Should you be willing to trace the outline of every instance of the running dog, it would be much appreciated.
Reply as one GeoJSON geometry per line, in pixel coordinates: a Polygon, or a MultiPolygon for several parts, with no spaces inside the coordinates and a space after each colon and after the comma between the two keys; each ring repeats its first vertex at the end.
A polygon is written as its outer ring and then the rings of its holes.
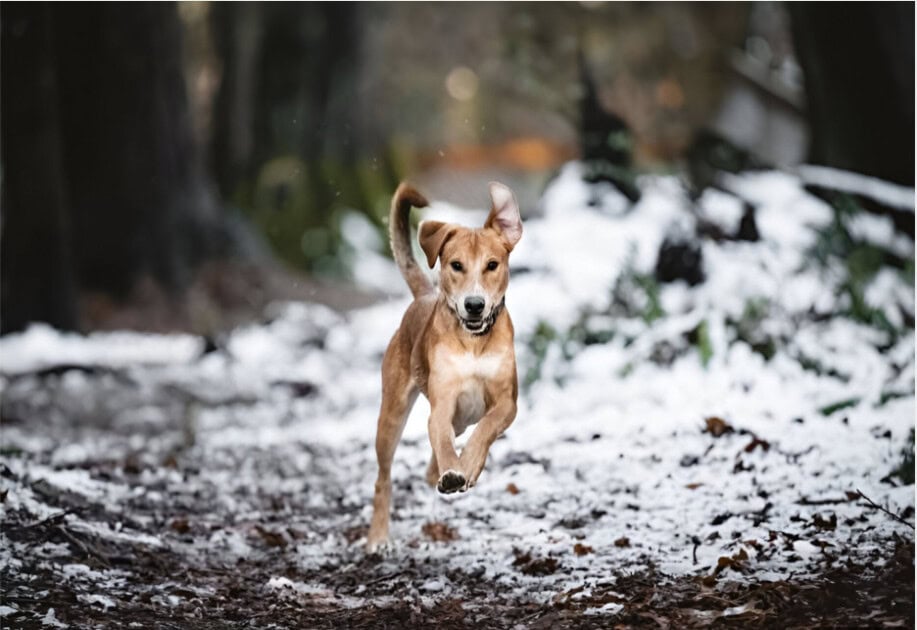
{"type": "Polygon", "coordinates": [[[388,541],[391,494],[391,464],[407,418],[419,393],[426,395],[431,407],[428,429],[432,452],[425,479],[441,493],[463,492],[474,486],[485,464],[490,445],[510,426],[516,416],[518,387],[513,341],[515,331],[503,301],[509,279],[508,256],[523,235],[518,204],[510,188],[493,181],[490,185],[491,211],[482,228],[475,229],[434,221],[423,221],[419,227],[419,242],[430,268],[440,261],[438,290],[416,262],[411,249],[409,216],[411,207],[427,207],[427,199],[403,182],[394,195],[390,212],[389,234],[395,260],[414,297],[384,355],[382,367],[382,403],[377,425],[376,448],[379,469],[375,487],[372,519],[367,538],[367,550],[373,552],[388,541]],[[460,455],[456,452],[455,437],[477,424],[460,455]]]}

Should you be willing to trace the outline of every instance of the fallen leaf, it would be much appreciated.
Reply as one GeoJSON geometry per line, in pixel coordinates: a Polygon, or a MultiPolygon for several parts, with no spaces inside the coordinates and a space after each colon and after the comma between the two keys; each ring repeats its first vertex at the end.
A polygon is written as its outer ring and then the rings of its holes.
{"type": "Polygon", "coordinates": [[[170,527],[175,531],[181,534],[187,534],[190,530],[190,526],[186,518],[174,518],[170,524],[170,527]]]}
{"type": "Polygon", "coordinates": [[[287,545],[287,541],[283,535],[263,528],[259,524],[254,527],[267,546],[272,548],[279,547],[284,547],[287,545]]]}
{"type": "Polygon", "coordinates": [[[576,556],[581,556],[593,553],[594,549],[590,546],[579,543],[574,544],[574,552],[576,556]]]}
{"type": "Polygon", "coordinates": [[[685,485],[686,488],[690,490],[694,490],[704,485],[703,483],[690,483],[685,485]]]}
{"type": "Polygon", "coordinates": [[[429,539],[436,542],[450,542],[458,539],[459,537],[456,529],[450,527],[444,523],[440,522],[427,522],[422,527],[423,534],[429,539]]]}
{"type": "Polygon", "coordinates": [[[621,548],[630,547],[630,543],[629,538],[625,537],[620,537],[614,541],[614,545],[621,548]]]}
{"type": "Polygon", "coordinates": [[[812,518],[811,525],[820,530],[829,531],[835,531],[837,524],[837,516],[833,512],[828,519],[823,518],[820,514],[816,513],[812,518]]]}
{"type": "Polygon", "coordinates": [[[514,548],[515,559],[512,565],[518,568],[523,574],[530,575],[548,575],[557,571],[560,565],[557,559],[548,557],[544,558],[538,558],[534,557],[528,552],[524,552],[514,548]]]}
{"type": "Polygon", "coordinates": [[[753,436],[751,442],[745,446],[744,450],[747,454],[753,452],[757,448],[761,448],[765,452],[769,451],[770,447],[770,443],[755,436],[753,436]]]}
{"type": "Polygon", "coordinates": [[[507,484],[506,491],[513,495],[518,495],[520,491],[516,484],[512,483],[507,484]]]}
{"type": "Polygon", "coordinates": [[[712,416],[705,419],[705,428],[703,432],[710,433],[713,437],[717,438],[725,434],[734,432],[734,428],[722,418],[712,416]]]}

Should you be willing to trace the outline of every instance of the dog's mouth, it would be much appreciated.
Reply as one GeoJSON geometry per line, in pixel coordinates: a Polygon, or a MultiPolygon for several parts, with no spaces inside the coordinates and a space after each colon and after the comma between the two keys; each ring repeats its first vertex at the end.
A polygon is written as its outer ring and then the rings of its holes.
{"type": "Polygon", "coordinates": [[[488,333],[505,305],[505,298],[494,307],[486,317],[466,318],[456,314],[463,328],[468,332],[476,336],[480,336],[488,333]]]}
{"type": "Polygon", "coordinates": [[[481,332],[484,328],[486,323],[484,318],[470,319],[466,319],[462,318],[461,321],[464,328],[470,332],[475,333],[481,332]]]}

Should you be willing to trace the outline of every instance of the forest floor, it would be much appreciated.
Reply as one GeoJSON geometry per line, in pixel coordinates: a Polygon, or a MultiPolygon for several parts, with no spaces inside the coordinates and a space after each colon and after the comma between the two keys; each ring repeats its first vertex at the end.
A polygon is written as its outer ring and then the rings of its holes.
{"type": "MultiPolygon", "coordinates": [[[[116,332],[69,335],[40,326],[0,339],[3,432],[0,453],[0,626],[5,627],[305,628],[406,626],[524,628],[647,626],[914,627],[914,241],[894,230],[889,220],[850,207],[856,199],[838,194],[829,205],[788,174],[769,172],[730,178],[725,189],[690,202],[673,178],[641,181],[642,199],[632,209],[609,189],[584,186],[574,163],[547,188],[541,215],[527,220],[506,302],[516,325],[521,390],[518,420],[494,446],[480,483],[467,493],[442,497],[422,481],[427,458],[425,401],[413,410],[395,460],[392,545],[377,557],[363,552],[375,471],[373,446],[381,355],[408,300],[403,297],[343,313],[310,303],[275,304],[261,321],[209,340],[190,335],[116,332]]],[[[398,274],[379,253],[362,258],[354,276],[377,289],[400,290],[398,274]]],[[[475,223],[483,214],[435,204],[428,216],[475,223]]],[[[371,232],[352,225],[356,248],[381,250],[371,232]]]]}

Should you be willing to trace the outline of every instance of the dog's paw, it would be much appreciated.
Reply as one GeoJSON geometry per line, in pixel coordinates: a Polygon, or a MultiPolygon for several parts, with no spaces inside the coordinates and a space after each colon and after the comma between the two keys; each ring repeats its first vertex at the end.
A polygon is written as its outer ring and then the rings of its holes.
{"type": "Polygon", "coordinates": [[[368,539],[365,545],[365,552],[369,555],[379,556],[380,555],[385,555],[392,547],[392,543],[388,537],[377,539],[368,539]]]}
{"type": "Polygon", "coordinates": [[[463,491],[467,489],[467,482],[465,476],[460,472],[452,470],[448,470],[441,475],[437,484],[437,488],[440,493],[447,494],[459,491],[463,491]]]}

